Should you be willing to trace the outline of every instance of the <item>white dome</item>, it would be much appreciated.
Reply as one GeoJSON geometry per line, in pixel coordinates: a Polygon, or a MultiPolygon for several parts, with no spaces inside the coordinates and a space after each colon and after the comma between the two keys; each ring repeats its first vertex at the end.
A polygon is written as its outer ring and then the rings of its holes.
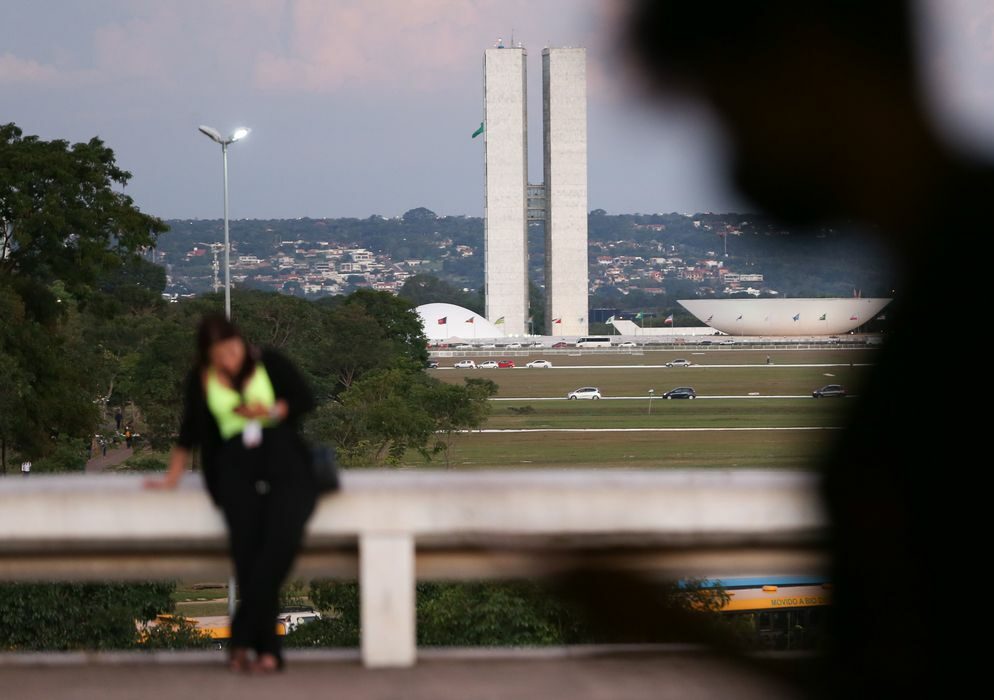
{"type": "Polygon", "coordinates": [[[478,314],[463,307],[446,303],[431,303],[418,306],[415,310],[421,318],[426,337],[430,340],[465,339],[484,338],[489,339],[506,337],[503,330],[478,314]]]}
{"type": "Polygon", "coordinates": [[[743,299],[679,300],[680,304],[701,321],[717,330],[730,335],[763,336],[817,336],[847,333],[875,317],[891,300],[879,298],[777,298],[773,299],[743,299]]]}

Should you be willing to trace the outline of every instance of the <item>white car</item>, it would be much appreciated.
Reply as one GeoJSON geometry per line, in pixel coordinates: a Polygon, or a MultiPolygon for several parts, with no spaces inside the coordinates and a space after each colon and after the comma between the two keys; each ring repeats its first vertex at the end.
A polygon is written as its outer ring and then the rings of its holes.
{"type": "Polygon", "coordinates": [[[618,347],[627,348],[634,348],[639,346],[633,341],[626,341],[619,344],[618,347]]]}
{"type": "Polygon", "coordinates": [[[470,368],[476,368],[476,363],[472,360],[467,360],[462,360],[455,363],[453,367],[461,369],[470,368]]]}
{"type": "Polygon", "coordinates": [[[683,359],[676,359],[666,363],[665,364],[666,367],[689,367],[693,365],[689,360],[683,359]]]}
{"type": "Polygon", "coordinates": [[[544,343],[540,342],[535,342],[530,345],[530,347],[535,348],[543,348],[547,347],[544,343]]]}
{"type": "Polygon", "coordinates": [[[481,344],[479,347],[482,349],[495,349],[496,345],[492,343],[488,343],[486,344],[481,344]]]}
{"type": "Polygon", "coordinates": [[[505,347],[508,349],[519,349],[522,347],[521,343],[515,342],[508,344],[505,347]]]}
{"type": "Polygon", "coordinates": [[[480,363],[476,368],[483,369],[495,369],[499,367],[497,361],[489,360],[480,363]]]}
{"type": "Polygon", "coordinates": [[[461,349],[463,350],[468,349],[472,349],[473,345],[463,343],[465,344],[460,344],[455,346],[455,349],[461,349]]]}
{"type": "Polygon", "coordinates": [[[582,399],[587,399],[598,400],[601,398],[601,394],[598,388],[592,387],[582,387],[567,394],[567,398],[571,400],[582,399]]]}
{"type": "Polygon", "coordinates": [[[526,365],[527,368],[552,368],[552,364],[550,361],[543,359],[537,359],[529,362],[526,365]]]}

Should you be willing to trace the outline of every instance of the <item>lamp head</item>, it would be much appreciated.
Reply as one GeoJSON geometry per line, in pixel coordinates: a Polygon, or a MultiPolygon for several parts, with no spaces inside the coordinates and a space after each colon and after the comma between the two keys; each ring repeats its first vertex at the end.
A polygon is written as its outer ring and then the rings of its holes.
{"type": "Polygon", "coordinates": [[[240,140],[244,138],[250,133],[251,129],[244,127],[238,127],[233,133],[230,138],[230,142],[234,142],[240,140]]]}
{"type": "Polygon", "coordinates": [[[211,127],[202,125],[198,127],[199,131],[221,145],[223,143],[223,139],[220,133],[215,129],[211,127]]]}

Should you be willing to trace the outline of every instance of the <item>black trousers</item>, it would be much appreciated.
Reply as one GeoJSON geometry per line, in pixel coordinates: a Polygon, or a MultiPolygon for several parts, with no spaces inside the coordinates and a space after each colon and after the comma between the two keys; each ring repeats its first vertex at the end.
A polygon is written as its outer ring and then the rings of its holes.
{"type": "Polygon", "coordinates": [[[279,610],[279,592],[291,568],[300,546],[306,523],[314,508],[316,497],[312,475],[299,454],[284,438],[280,430],[263,430],[263,443],[255,448],[245,448],[240,435],[226,441],[218,457],[218,501],[227,522],[230,550],[235,568],[239,599],[231,629],[230,645],[280,656],[281,645],[276,630],[276,620],[279,610]]]}

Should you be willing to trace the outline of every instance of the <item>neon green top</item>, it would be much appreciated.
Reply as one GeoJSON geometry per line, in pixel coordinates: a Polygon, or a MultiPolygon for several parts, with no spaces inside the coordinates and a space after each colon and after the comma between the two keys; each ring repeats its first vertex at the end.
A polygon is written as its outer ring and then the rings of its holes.
{"type": "MultiPolygon", "coordinates": [[[[208,369],[206,391],[207,405],[217,422],[222,439],[227,440],[241,433],[250,420],[233,411],[243,403],[249,405],[258,403],[270,409],[276,401],[275,393],[270,379],[262,363],[257,363],[253,373],[246,383],[242,394],[230,387],[224,385],[219,381],[213,368],[208,369]]],[[[267,418],[259,421],[266,428],[275,422],[267,418]]]]}

